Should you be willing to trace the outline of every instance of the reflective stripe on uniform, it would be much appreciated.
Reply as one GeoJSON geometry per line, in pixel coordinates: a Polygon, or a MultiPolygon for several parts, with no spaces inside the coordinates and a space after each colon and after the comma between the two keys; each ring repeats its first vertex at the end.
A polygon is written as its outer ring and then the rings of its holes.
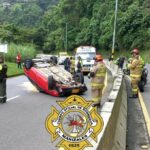
{"type": "Polygon", "coordinates": [[[104,84],[92,83],[91,82],[91,86],[94,87],[103,87],[104,85],[104,84]]]}
{"type": "Polygon", "coordinates": [[[136,77],[137,78],[142,76],[140,75],[130,74],[130,77],[136,77]]]}
{"type": "Polygon", "coordinates": [[[137,92],[138,90],[138,88],[134,89],[132,89],[133,92],[137,92]]]}
{"type": "Polygon", "coordinates": [[[136,67],[138,68],[143,68],[143,64],[141,64],[136,67]]]}
{"type": "Polygon", "coordinates": [[[101,97],[96,97],[92,98],[92,101],[96,102],[100,101],[101,97]]]}
{"type": "Polygon", "coordinates": [[[105,72],[101,73],[98,73],[94,76],[99,77],[104,77],[105,76],[105,72]]]}
{"type": "Polygon", "coordinates": [[[0,63],[0,72],[2,69],[2,65],[0,63]]]}
{"type": "Polygon", "coordinates": [[[135,95],[136,94],[138,93],[138,88],[136,89],[132,89],[132,91],[135,95]]]}

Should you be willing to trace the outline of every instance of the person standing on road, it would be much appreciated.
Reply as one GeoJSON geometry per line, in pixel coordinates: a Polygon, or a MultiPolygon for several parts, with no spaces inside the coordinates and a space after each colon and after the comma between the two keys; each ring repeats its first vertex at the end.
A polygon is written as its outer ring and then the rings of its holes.
{"type": "Polygon", "coordinates": [[[8,65],[4,64],[4,60],[2,56],[0,56],[0,103],[5,103],[7,99],[6,92],[6,85],[7,71],[7,66],[8,65]]]}
{"type": "Polygon", "coordinates": [[[69,72],[70,72],[70,66],[71,62],[70,64],[70,59],[67,57],[64,62],[64,69],[69,72]]]}
{"type": "Polygon", "coordinates": [[[19,52],[16,58],[16,60],[18,68],[22,69],[21,68],[21,54],[19,52]]]}
{"type": "Polygon", "coordinates": [[[100,106],[101,104],[102,91],[104,87],[104,83],[106,72],[106,67],[104,63],[103,62],[103,57],[100,55],[96,55],[96,63],[93,67],[90,72],[90,77],[92,78],[91,81],[91,91],[92,101],[94,101],[93,107],[94,106],[100,106]]]}
{"type": "Polygon", "coordinates": [[[129,62],[128,67],[130,69],[130,73],[131,83],[133,96],[132,94],[131,98],[137,98],[138,96],[138,89],[139,91],[138,87],[138,83],[141,79],[142,72],[144,64],[144,62],[140,56],[139,54],[139,50],[137,49],[133,49],[131,53],[132,55],[132,59],[130,63],[129,62]]]}
{"type": "Polygon", "coordinates": [[[78,60],[77,64],[76,68],[77,66],[77,72],[82,72],[82,67],[83,65],[82,60],[80,56],[78,56],[78,60]]]}
{"type": "Polygon", "coordinates": [[[70,57],[70,73],[73,74],[75,73],[75,59],[72,57],[70,57]]]}
{"type": "Polygon", "coordinates": [[[125,61],[125,57],[121,56],[114,61],[114,62],[117,66],[118,65],[119,68],[123,69],[124,61],[125,61]]]}

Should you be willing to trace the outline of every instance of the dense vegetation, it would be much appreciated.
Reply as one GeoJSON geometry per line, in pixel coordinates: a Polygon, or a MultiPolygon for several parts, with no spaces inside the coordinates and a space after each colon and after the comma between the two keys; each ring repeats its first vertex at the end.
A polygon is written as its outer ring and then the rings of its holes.
{"type": "MultiPolygon", "coordinates": [[[[2,42],[5,41],[9,43],[12,42],[18,44],[26,44],[30,43],[35,44],[36,48],[40,50],[44,50],[46,52],[51,52],[58,51],[66,49],[72,51],[76,47],[80,45],[91,45],[95,46],[99,50],[111,50],[112,44],[113,28],[114,20],[115,0],[56,0],[22,0],[20,3],[14,0],[8,0],[9,3],[7,5],[1,2],[0,9],[0,37],[2,42]],[[66,46],[66,32],[67,34],[67,48],[66,46]]],[[[150,0],[118,0],[118,11],[117,24],[116,37],[115,50],[125,51],[137,47],[142,50],[146,51],[150,49],[150,0]]]]}

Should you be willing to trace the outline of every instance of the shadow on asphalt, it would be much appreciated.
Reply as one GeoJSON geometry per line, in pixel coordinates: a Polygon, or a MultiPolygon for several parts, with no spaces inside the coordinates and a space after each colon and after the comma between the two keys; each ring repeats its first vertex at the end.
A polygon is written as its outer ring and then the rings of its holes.
{"type": "Polygon", "coordinates": [[[145,123],[144,117],[142,111],[138,98],[130,98],[128,97],[132,95],[131,91],[132,91],[130,82],[126,77],[126,83],[128,99],[127,105],[128,107],[127,124],[127,141],[126,150],[141,150],[145,149],[146,150],[150,150],[149,143],[150,143],[149,140],[147,130],[145,123]],[[149,148],[145,148],[148,146],[149,148]]]}

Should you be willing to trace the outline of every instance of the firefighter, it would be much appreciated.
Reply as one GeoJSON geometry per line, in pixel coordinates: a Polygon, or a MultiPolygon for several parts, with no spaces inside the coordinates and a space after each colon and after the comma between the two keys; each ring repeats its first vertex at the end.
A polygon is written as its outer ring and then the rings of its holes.
{"type": "Polygon", "coordinates": [[[118,69],[119,68],[123,69],[124,61],[125,61],[125,57],[121,56],[117,58],[114,62],[114,64],[118,65],[118,69]]]}
{"type": "Polygon", "coordinates": [[[73,74],[74,74],[75,70],[75,59],[72,57],[70,57],[70,64],[71,62],[70,69],[70,73],[73,74]]]}
{"type": "Polygon", "coordinates": [[[141,79],[142,71],[144,66],[144,62],[140,56],[139,54],[139,50],[137,49],[133,49],[131,53],[133,58],[132,59],[130,63],[129,62],[128,67],[130,69],[130,73],[131,83],[133,96],[132,94],[131,98],[137,98],[138,96],[138,89],[139,91],[138,87],[138,83],[141,79]]]}
{"type": "Polygon", "coordinates": [[[21,68],[21,54],[19,52],[17,56],[16,55],[16,60],[18,68],[22,69],[21,68]]]}
{"type": "Polygon", "coordinates": [[[96,63],[93,67],[90,72],[90,77],[92,78],[91,81],[91,91],[92,101],[94,101],[93,107],[94,106],[100,106],[101,104],[102,91],[104,87],[104,82],[105,78],[106,70],[105,64],[103,63],[103,59],[101,55],[96,55],[96,63]]]}
{"type": "Polygon", "coordinates": [[[4,60],[2,56],[0,56],[0,103],[5,103],[7,98],[6,95],[6,85],[7,71],[7,66],[8,65],[4,64],[4,60]]]}
{"type": "Polygon", "coordinates": [[[82,72],[82,67],[83,65],[82,60],[80,56],[78,56],[77,68],[77,72],[82,72]]]}

